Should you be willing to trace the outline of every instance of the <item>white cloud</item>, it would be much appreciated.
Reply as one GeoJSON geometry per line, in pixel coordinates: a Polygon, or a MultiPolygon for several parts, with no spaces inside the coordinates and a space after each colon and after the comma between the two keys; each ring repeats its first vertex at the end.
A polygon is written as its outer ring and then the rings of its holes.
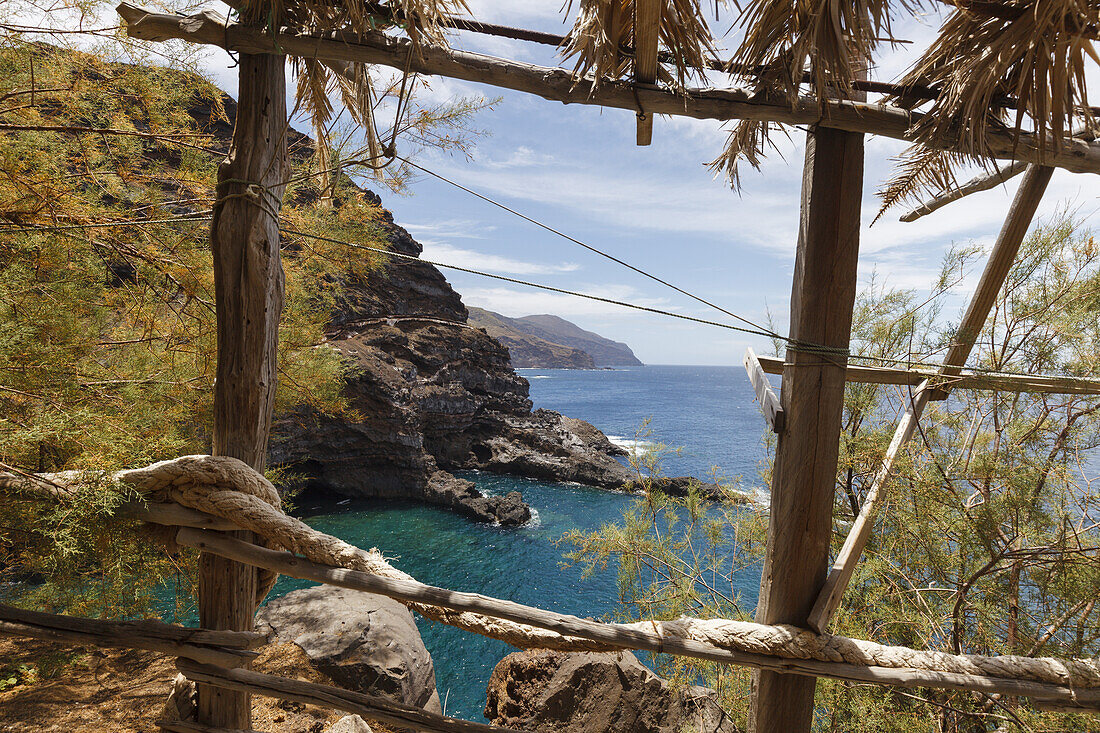
{"type": "Polygon", "coordinates": [[[425,236],[430,237],[477,239],[485,239],[490,234],[496,231],[497,227],[493,225],[484,224],[476,220],[448,219],[430,223],[410,223],[402,222],[401,226],[415,237],[425,236]]]}
{"type": "Polygon", "coordinates": [[[575,263],[565,262],[558,264],[546,264],[531,262],[455,247],[445,242],[421,239],[420,242],[423,247],[421,258],[456,266],[492,272],[524,275],[537,274],[551,274],[577,271],[581,267],[575,263]]]}

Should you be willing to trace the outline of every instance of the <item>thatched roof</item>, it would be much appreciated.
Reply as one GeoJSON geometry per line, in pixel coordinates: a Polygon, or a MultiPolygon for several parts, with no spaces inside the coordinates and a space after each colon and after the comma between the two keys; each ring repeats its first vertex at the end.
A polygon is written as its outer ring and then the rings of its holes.
{"type": "MultiPolygon", "coordinates": [[[[917,143],[884,193],[888,204],[924,189],[939,189],[953,182],[952,170],[959,162],[986,159],[985,136],[992,129],[1035,133],[1060,151],[1073,126],[1091,128],[1095,123],[1087,92],[1088,76],[1100,67],[1100,58],[1092,46],[1100,27],[1100,5],[1093,0],[938,0],[954,7],[933,43],[920,55],[889,101],[902,107],[923,107],[917,143]],[[932,152],[950,139],[952,153],[932,152]]],[[[646,39],[656,36],[661,56],[656,83],[680,91],[691,77],[706,79],[716,68],[746,78],[755,93],[795,105],[801,99],[852,96],[854,80],[863,78],[879,47],[893,43],[892,22],[936,4],[937,0],[747,0],[713,16],[729,26],[736,39],[729,57],[720,61],[710,15],[699,0],[659,0],[656,28],[644,27],[646,39]]],[[[367,33],[386,28],[403,30],[415,47],[447,45],[445,28],[458,26],[470,11],[463,0],[307,0],[247,0],[241,14],[274,25],[315,34],[335,31],[367,33]]],[[[607,80],[643,81],[635,54],[639,0],[578,0],[572,29],[559,48],[563,58],[572,61],[577,82],[596,86],[607,80]]],[[[366,69],[351,65],[338,71],[317,61],[300,61],[300,101],[321,122],[332,114],[327,92],[338,86],[355,119],[365,125],[373,142],[370,79],[366,69]]],[[[776,126],[765,121],[742,121],[733,127],[725,152],[711,165],[736,183],[739,159],[758,166],[776,126]]]]}

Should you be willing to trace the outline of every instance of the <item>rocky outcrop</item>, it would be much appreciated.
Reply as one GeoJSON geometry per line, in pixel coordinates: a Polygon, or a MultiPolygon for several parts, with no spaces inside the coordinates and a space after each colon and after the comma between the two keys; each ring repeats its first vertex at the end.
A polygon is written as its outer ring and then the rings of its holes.
{"type": "Polygon", "coordinates": [[[358,715],[346,715],[331,726],[325,729],[325,733],[372,733],[371,727],[358,715]]]}
{"type": "MultiPolygon", "coordinates": [[[[457,469],[478,469],[557,481],[573,481],[608,488],[623,488],[633,474],[614,457],[623,453],[592,425],[544,410],[532,411],[527,382],[513,370],[507,349],[480,329],[469,326],[466,307],[438,270],[426,263],[405,260],[388,263],[366,277],[342,283],[340,304],[332,319],[328,345],[344,354],[349,364],[346,392],[353,416],[330,417],[301,409],[279,417],[272,435],[270,462],[289,467],[321,490],[350,496],[413,499],[447,506],[478,520],[520,525],[531,517],[520,496],[483,496],[470,484],[449,474],[457,469]]],[[[422,247],[385,212],[381,224],[392,251],[419,256],[422,247]]]]}
{"type": "Polygon", "coordinates": [[[631,653],[566,653],[538,650],[514,653],[504,658],[495,668],[489,683],[484,714],[494,724],[515,729],[564,733],[735,733],[737,729],[719,705],[715,691],[700,687],[674,688],[640,663],[631,653]]]}
{"type": "Polygon", "coordinates": [[[441,712],[432,659],[426,649],[409,610],[395,601],[385,597],[328,586],[319,586],[296,591],[271,601],[257,612],[257,629],[271,633],[279,643],[293,642],[304,650],[314,668],[344,688],[380,696],[437,713],[441,712]]]}

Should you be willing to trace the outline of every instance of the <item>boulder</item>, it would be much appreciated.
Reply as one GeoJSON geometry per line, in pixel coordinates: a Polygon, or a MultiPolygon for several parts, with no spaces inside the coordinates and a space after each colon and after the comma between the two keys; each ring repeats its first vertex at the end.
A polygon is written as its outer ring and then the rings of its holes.
{"type": "Polygon", "coordinates": [[[566,653],[542,650],[514,653],[504,658],[496,667],[489,682],[485,715],[493,724],[522,730],[567,733],[734,733],[738,730],[719,705],[715,691],[702,687],[674,688],[643,665],[630,653],[566,653]]]}
{"type": "Polygon", "coordinates": [[[372,733],[370,726],[358,715],[347,715],[325,730],[325,733],[372,733]]]}
{"type": "Polygon", "coordinates": [[[408,609],[394,600],[381,596],[326,586],[318,586],[292,592],[270,602],[257,612],[257,629],[273,634],[278,642],[293,642],[303,649],[314,667],[344,688],[376,695],[438,713],[442,711],[436,687],[433,663],[408,609]]]}

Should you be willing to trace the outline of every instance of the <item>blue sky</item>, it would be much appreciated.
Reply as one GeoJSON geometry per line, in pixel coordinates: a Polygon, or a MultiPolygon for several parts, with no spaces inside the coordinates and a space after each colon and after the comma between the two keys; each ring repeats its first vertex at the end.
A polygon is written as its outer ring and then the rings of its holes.
{"type": "MultiPolygon", "coordinates": [[[[632,112],[553,103],[534,97],[452,80],[433,79],[421,98],[438,102],[459,94],[502,98],[492,111],[482,113],[474,123],[491,134],[479,139],[469,158],[426,152],[416,162],[760,323],[771,313],[781,333],[786,333],[805,133],[795,128],[758,173],[746,169],[740,196],[704,168],[721,150],[726,136],[715,122],[657,117],[652,146],[635,147],[635,120],[632,112]]],[[[720,314],[426,175],[416,180],[408,197],[379,192],[399,223],[424,244],[424,257],[700,317],[723,320],[720,314]]],[[[894,287],[926,289],[936,275],[940,258],[952,243],[992,244],[1018,182],[964,200],[910,224],[898,222],[899,209],[870,226],[879,204],[874,192],[889,175],[892,158],[905,148],[898,140],[867,137],[860,277],[865,284],[872,273],[894,287]]],[[[466,302],[513,316],[550,312],[631,346],[645,363],[739,365],[746,346],[767,348],[764,339],[448,271],[443,272],[466,302]]],[[[471,4],[477,19],[560,33],[567,31],[557,2],[482,0],[471,4]]],[[[1042,218],[1070,204],[1091,224],[1100,191],[1094,178],[1057,171],[1039,213],[1042,218]]],[[[871,78],[894,80],[936,31],[938,14],[897,23],[894,34],[915,43],[884,54],[871,78]]],[[[452,46],[544,65],[556,65],[553,49],[457,32],[452,46]]],[[[222,52],[208,56],[205,66],[214,79],[235,94],[235,75],[222,52]]],[[[959,291],[960,306],[977,273],[959,291]]]]}

